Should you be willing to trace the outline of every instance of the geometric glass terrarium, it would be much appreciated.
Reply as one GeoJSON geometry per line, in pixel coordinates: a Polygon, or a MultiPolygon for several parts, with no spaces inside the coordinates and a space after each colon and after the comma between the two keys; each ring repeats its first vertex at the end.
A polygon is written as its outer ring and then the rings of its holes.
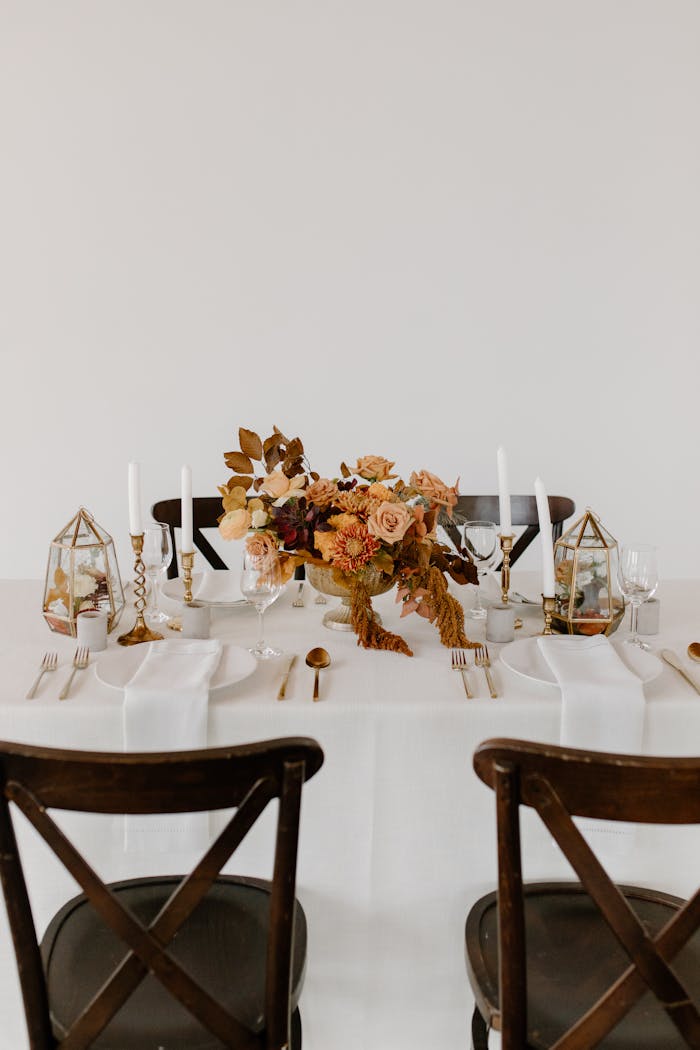
{"type": "Polygon", "coordinates": [[[617,542],[590,509],[554,543],[555,579],[555,609],[552,616],[552,628],[558,632],[579,635],[611,634],[619,625],[624,615],[624,602],[620,592],[617,576],[618,554],[617,542]]]}
{"type": "Polygon", "coordinates": [[[76,637],[76,619],[79,613],[87,609],[105,611],[108,615],[108,632],[116,626],[124,606],[124,596],[112,537],[97,524],[86,509],[82,507],[52,542],[50,546],[44,591],[43,606],[44,617],[52,630],[76,637]]]}

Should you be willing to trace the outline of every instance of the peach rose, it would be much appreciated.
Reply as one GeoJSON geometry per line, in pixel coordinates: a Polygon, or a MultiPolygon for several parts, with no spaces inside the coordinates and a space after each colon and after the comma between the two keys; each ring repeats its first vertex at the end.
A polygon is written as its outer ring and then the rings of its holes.
{"type": "Polygon", "coordinates": [[[396,476],[390,473],[395,464],[393,461],[388,461],[385,457],[369,455],[358,458],[357,463],[352,472],[368,480],[383,481],[396,476]]]}
{"type": "Polygon", "coordinates": [[[413,472],[409,480],[410,485],[431,502],[445,506],[447,513],[451,516],[452,509],[457,503],[457,485],[450,488],[437,476],[426,470],[417,472],[413,472]]]}
{"type": "Polygon", "coordinates": [[[260,489],[275,500],[290,495],[294,492],[299,493],[303,490],[306,480],[304,475],[298,475],[291,479],[287,478],[285,474],[280,470],[276,470],[266,476],[260,489]]]}
{"type": "Polygon", "coordinates": [[[367,522],[369,533],[376,538],[388,544],[394,544],[402,539],[410,525],[414,521],[414,517],[410,509],[403,503],[383,502],[369,518],[367,522]]]}
{"type": "Polygon", "coordinates": [[[322,508],[329,506],[338,494],[337,484],[329,479],[322,478],[312,483],[306,491],[305,496],[308,501],[322,508]]]}
{"type": "Polygon", "coordinates": [[[278,547],[277,541],[273,535],[268,532],[257,532],[248,536],[246,540],[246,550],[253,558],[263,560],[271,555],[276,554],[278,547]]]}
{"type": "Polygon", "coordinates": [[[219,523],[219,531],[224,540],[237,540],[242,538],[248,530],[251,524],[251,516],[249,512],[246,508],[238,508],[225,514],[219,523]]]}

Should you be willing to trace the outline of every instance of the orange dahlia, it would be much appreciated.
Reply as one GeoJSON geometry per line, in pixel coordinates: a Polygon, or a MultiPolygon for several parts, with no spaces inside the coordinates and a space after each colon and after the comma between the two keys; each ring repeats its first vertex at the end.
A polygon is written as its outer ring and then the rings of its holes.
{"type": "Polygon", "coordinates": [[[346,573],[351,573],[360,569],[371,560],[380,547],[379,541],[370,535],[367,528],[364,524],[358,523],[339,529],[335,536],[335,541],[333,553],[333,564],[342,571],[346,573]]]}

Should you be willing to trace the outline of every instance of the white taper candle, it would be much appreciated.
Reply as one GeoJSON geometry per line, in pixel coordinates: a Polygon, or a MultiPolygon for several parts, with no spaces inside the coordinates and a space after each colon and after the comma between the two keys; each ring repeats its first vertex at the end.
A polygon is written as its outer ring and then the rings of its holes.
{"type": "Polygon", "coordinates": [[[193,550],[193,519],[192,496],[192,479],[191,468],[187,465],[183,465],[181,473],[181,551],[190,554],[193,550]]]}
{"type": "Polygon", "coordinates": [[[130,534],[134,536],[142,534],[143,530],[141,523],[140,492],[140,477],[139,464],[136,462],[130,462],[128,466],[128,495],[129,517],[129,526],[130,534]]]}
{"type": "Polygon", "coordinates": [[[547,494],[542,480],[538,477],[534,483],[539,523],[542,554],[543,587],[542,594],[546,597],[554,597],[555,591],[554,559],[553,552],[552,527],[547,494]]]}
{"type": "Polygon", "coordinates": [[[503,447],[499,446],[497,453],[498,487],[499,497],[499,508],[500,532],[503,536],[512,534],[511,513],[511,507],[508,480],[507,460],[505,451],[503,447]]]}

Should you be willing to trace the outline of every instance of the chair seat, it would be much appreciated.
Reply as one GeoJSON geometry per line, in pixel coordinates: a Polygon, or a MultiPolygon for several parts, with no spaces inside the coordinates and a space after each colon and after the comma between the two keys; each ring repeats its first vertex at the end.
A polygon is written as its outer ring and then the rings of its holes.
{"type": "MultiPolygon", "coordinates": [[[[630,965],[629,959],[591,900],[577,883],[532,883],[523,887],[527,954],[527,989],[528,1049],[537,1050],[549,1047],[589,1008],[630,965]]],[[[484,1018],[498,1019],[498,941],[496,893],[492,893],[478,900],[469,913],[465,931],[467,964],[478,1008],[484,1018]]],[[[652,993],[646,993],[626,1016],[599,1045],[607,1050],[687,1050],[687,1045],[652,993]]],[[[655,935],[684,902],[671,896],[636,887],[620,886],[623,893],[649,933],[655,935]]],[[[700,935],[698,931],[671,964],[696,1003],[700,1003],[700,935]]]]}
{"type": "MultiPolygon", "coordinates": [[[[259,880],[220,876],[168,947],[171,955],[238,1020],[256,1034],[264,1029],[265,968],[269,912],[270,884],[259,880]]],[[[125,954],[125,947],[98,916],[82,894],[67,903],[53,918],[41,943],[54,1034],[60,1039],[125,954]]],[[[94,1043],[95,1050],[140,1050],[164,1047],[173,1050],[217,1050],[223,1045],[196,1020],[152,975],[148,975],[94,1043]]],[[[175,876],[123,881],[109,886],[142,923],[152,921],[181,879],[175,876]]],[[[292,975],[291,1011],[296,1010],[302,987],[306,954],[306,919],[297,900],[292,975]]]]}

